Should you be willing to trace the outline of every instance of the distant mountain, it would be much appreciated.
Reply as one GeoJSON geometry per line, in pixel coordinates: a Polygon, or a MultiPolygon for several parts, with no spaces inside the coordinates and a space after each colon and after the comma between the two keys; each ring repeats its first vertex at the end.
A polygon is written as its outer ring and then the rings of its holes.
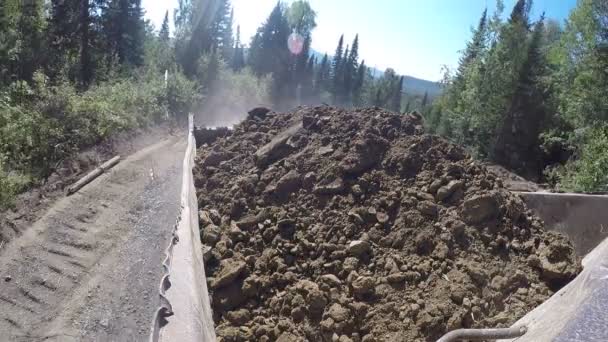
{"type": "Polygon", "coordinates": [[[442,93],[442,89],[441,85],[437,82],[430,81],[410,76],[404,76],[404,88],[406,93],[422,95],[426,92],[428,92],[429,97],[433,98],[438,96],[442,93]]]}
{"type": "MultiPolygon", "coordinates": [[[[432,98],[436,97],[442,93],[442,89],[439,83],[410,76],[404,75],[404,92],[409,95],[418,96],[423,96],[425,92],[428,92],[428,95],[432,98]]],[[[384,74],[384,70],[381,70],[376,68],[370,67],[372,74],[375,78],[379,78],[384,74]]],[[[325,55],[314,50],[311,51],[316,58],[319,63],[324,56],[325,55]]],[[[331,61],[332,56],[329,56],[331,61]]]]}

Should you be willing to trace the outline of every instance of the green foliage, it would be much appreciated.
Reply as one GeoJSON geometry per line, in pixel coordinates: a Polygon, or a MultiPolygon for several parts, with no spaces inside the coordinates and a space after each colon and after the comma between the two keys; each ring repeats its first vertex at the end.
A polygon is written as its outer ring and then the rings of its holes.
{"type": "Polygon", "coordinates": [[[66,82],[53,86],[47,84],[43,75],[37,74],[39,79],[33,87],[24,90],[33,99],[24,105],[0,102],[0,155],[5,157],[5,166],[12,170],[18,170],[41,178],[54,168],[54,163],[83,147],[89,146],[118,132],[147,125],[163,120],[167,112],[175,116],[184,117],[189,111],[191,104],[198,102],[199,98],[196,86],[179,74],[170,77],[167,89],[160,74],[153,77],[145,75],[135,79],[122,79],[118,81],[94,86],[80,95],[74,86],[66,82]]]}
{"type": "Polygon", "coordinates": [[[317,15],[310,5],[308,1],[302,0],[298,0],[293,2],[292,2],[287,11],[287,17],[289,24],[295,31],[304,36],[309,36],[314,29],[317,25],[316,20],[317,15]]]}
{"type": "Polygon", "coordinates": [[[532,23],[530,16],[532,0],[518,0],[506,21],[501,20],[502,7],[500,2],[497,11],[488,21],[485,10],[461,58],[455,75],[445,74],[445,93],[428,109],[423,112],[430,131],[440,133],[463,145],[478,156],[503,165],[533,180],[544,179],[565,189],[580,191],[604,190],[608,173],[606,162],[606,129],[604,125],[608,122],[608,36],[608,5],[605,1],[581,0],[571,13],[564,30],[554,21],[545,21],[544,16],[532,23]]]}
{"type": "Polygon", "coordinates": [[[27,188],[31,183],[30,177],[14,172],[6,172],[3,161],[4,157],[0,155],[0,208],[4,208],[9,207],[13,204],[14,197],[21,192],[27,188]]]}
{"type": "Polygon", "coordinates": [[[266,104],[271,103],[271,96],[272,79],[271,75],[267,75],[261,78],[257,77],[250,68],[245,68],[237,72],[233,72],[225,67],[221,67],[219,75],[218,83],[221,89],[223,101],[227,98],[232,102],[239,104],[242,107],[248,107],[254,104],[266,104]]]}
{"type": "Polygon", "coordinates": [[[570,191],[588,192],[599,191],[603,192],[608,191],[608,126],[604,124],[587,131],[584,136],[584,142],[580,149],[580,156],[568,164],[559,176],[560,180],[560,185],[563,190],[570,191]]]}

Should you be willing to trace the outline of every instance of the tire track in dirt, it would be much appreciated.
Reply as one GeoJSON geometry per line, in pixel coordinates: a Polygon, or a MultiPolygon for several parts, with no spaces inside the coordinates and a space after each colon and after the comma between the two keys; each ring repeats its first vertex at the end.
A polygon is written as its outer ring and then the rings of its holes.
{"type": "Polygon", "coordinates": [[[153,293],[160,277],[161,251],[171,233],[171,226],[179,210],[180,168],[186,144],[184,138],[174,137],[147,148],[129,157],[111,171],[97,179],[73,196],[61,199],[39,220],[2,250],[0,256],[0,321],[1,341],[23,341],[42,340],[49,341],[94,340],[131,341],[145,339],[153,310],[157,303],[156,297],[139,298],[129,301],[115,301],[113,296],[124,297],[128,293],[153,293]],[[121,326],[121,321],[113,318],[119,315],[133,317],[127,329],[121,326]]]}

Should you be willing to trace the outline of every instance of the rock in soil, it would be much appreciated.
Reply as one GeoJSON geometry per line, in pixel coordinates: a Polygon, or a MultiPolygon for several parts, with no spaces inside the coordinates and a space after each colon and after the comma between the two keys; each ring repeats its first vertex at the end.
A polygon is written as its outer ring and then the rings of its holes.
{"type": "Polygon", "coordinates": [[[559,234],[547,232],[519,198],[502,187],[504,182],[458,147],[438,137],[423,133],[421,116],[396,114],[379,109],[344,110],[325,106],[313,108],[304,107],[285,114],[271,112],[250,116],[230,133],[198,151],[194,173],[201,216],[201,234],[208,248],[206,266],[218,341],[433,341],[451,329],[507,327],[539,304],[577,275],[581,267],[570,242],[559,234]]]}

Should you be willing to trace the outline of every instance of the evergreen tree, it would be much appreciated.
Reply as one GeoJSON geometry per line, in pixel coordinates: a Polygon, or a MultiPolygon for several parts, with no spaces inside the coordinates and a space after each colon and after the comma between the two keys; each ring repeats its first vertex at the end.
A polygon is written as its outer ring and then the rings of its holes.
{"type": "Polygon", "coordinates": [[[143,63],[143,48],[144,30],[143,11],[141,5],[141,0],[110,0],[102,13],[105,39],[109,54],[109,62],[117,61],[120,65],[133,65],[138,66],[143,63]]]}
{"type": "Polygon", "coordinates": [[[365,65],[364,59],[358,66],[356,75],[353,86],[353,104],[356,108],[363,105],[363,99],[362,94],[363,86],[365,82],[365,78],[367,73],[367,69],[365,65]]]}
{"type": "Polygon", "coordinates": [[[528,22],[529,14],[531,7],[532,0],[518,0],[514,6],[509,19],[509,23],[517,23],[515,22],[523,23],[528,27],[528,22]]]}
{"type": "Polygon", "coordinates": [[[168,43],[170,35],[169,30],[169,24],[168,11],[166,11],[164,19],[159,32],[159,38],[162,42],[167,43],[168,43]]]}
{"type": "Polygon", "coordinates": [[[358,34],[357,34],[354,39],[348,59],[348,64],[352,71],[352,72],[356,72],[354,71],[357,70],[358,64],[358,60],[359,56],[358,53],[359,43],[359,39],[358,34]]]}
{"type": "Polygon", "coordinates": [[[77,30],[79,14],[80,1],[76,0],[67,1],[65,0],[52,0],[51,3],[50,17],[48,21],[47,33],[49,54],[46,63],[46,73],[53,79],[67,66],[69,57],[77,54],[78,43],[77,30]]]}
{"type": "Polygon", "coordinates": [[[219,46],[221,41],[220,34],[222,26],[226,17],[226,0],[210,0],[204,1],[198,0],[194,2],[187,0],[179,0],[177,9],[174,16],[176,28],[176,59],[183,69],[185,74],[189,77],[193,77],[197,76],[199,61],[204,54],[209,54],[214,46],[219,46]]]}
{"type": "Polygon", "coordinates": [[[240,33],[240,26],[237,26],[236,38],[234,47],[234,51],[231,63],[230,63],[233,70],[237,71],[243,68],[245,65],[244,49],[242,45],[241,46],[240,33]]]}
{"type": "Polygon", "coordinates": [[[93,58],[93,42],[91,37],[92,21],[91,13],[96,11],[92,11],[91,4],[88,0],[80,0],[80,6],[78,30],[80,41],[79,77],[80,85],[85,88],[89,86],[93,79],[95,71],[95,64],[93,58]]]}
{"type": "Polygon", "coordinates": [[[233,31],[234,12],[230,5],[229,0],[221,0],[220,4],[215,16],[215,19],[207,33],[211,41],[211,45],[218,48],[221,53],[222,58],[228,62],[233,55],[234,42],[233,31]]]}
{"type": "Polygon", "coordinates": [[[354,90],[354,83],[357,79],[358,65],[358,52],[359,40],[357,34],[355,38],[354,38],[352,47],[350,48],[350,52],[348,52],[348,47],[345,52],[345,56],[343,66],[343,73],[342,98],[340,102],[344,104],[349,104],[352,102],[352,98],[354,90]]]}
{"type": "Polygon", "coordinates": [[[427,106],[428,102],[428,91],[425,91],[424,96],[421,103],[421,108],[423,109],[427,106]]]}
{"type": "Polygon", "coordinates": [[[467,67],[474,61],[485,48],[485,43],[487,31],[487,9],[484,10],[478,24],[477,28],[473,32],[473,37],[470,42],[468,42],[465,50],[463,54],[460,58],[458,68],[456,74],[456,82],[461,83],[467,67]]]}
{"type": "Polygon", "coordinates": [[[335,98],[338,92],[342,82],[341,72],[342,66],[343,50],[344,36],[342,35],[339,40],[339,42],[332,60],[331,69],[332,88],[332,92],[335,98]]]}
{"type": "Polygon", "coordinates": [[[540,161],[539,138],[546,112],[546,92],[540,78],[545,74],[546,66],[546,61],[541,51],[544,28],[544,18],[542,17],[535,25],[527,50],[527,56],[520,71],[516,90],[512,98],[510,107],[506,114],[500,127],[494,153],[494,157],[496,161],[533,179],[537,179],[541,175],[533,173],[540,172],[540,161]]]}
{"type": "Polygon", "coordinates": [[[300,83],[305,77],[308,71],[309,56],[310,54],[311,37],[307,35],[304,39],[302,50],[299,55],[296,56],[295,77],[294,79],[296,83],[300,83]]]}
{"type": "Polygon", "coordinates": [[[304,103],[312,103],[314,95],[314,70],[316,62],[316,58],[311,55],[307,63],[306,69],[301,82],[300,81],[301,87],[301,96],[304,103]]]}
{"type": "Polygon", "coordinates": [[[329,90],[330,79],[331,67],[329,63],[329,58],[327,54],[324,55],[319,66],[316,74],[315,85],[315,90],[318,96],[324,91],[329,90]]]}
{"type": "Polygon", "coordinates": [[[16,28],[20,9],[20,0],[4,0],[0,2],[0,88],[9,84],[17,72],[17,50],[16,48],[19,37],[19,33],[16,28]]]}
{"type": "Polygon", "coordinates": [[[339,66],[338,73],[339,77],[337,81],[337,85],[334,96],[335,96],[335,104],[342,106],[346,106],[348,103],[348,94],[350,85],[349,82],[350,81],[347,75],[348,71],[348,58],[350,50],[350,47],[347,45],[344,51],[344,56],[343,54],[342,60],[339,66]]]}
{"type": "Polygon", "coordinates": [[[18,38],[21,45],[16,53],[17,71],[17,77],[22,80],[31,81],[33,74],[41,64],[41,57],[45,54],[41,53],[42,43],[42,31],[44,23],[43,14],[43,4],[41,0],[32,0],[21,2],[21,12],[17,24],[17,28],[18,38]]]}
{"type": "Polygon", "coordinates": [[[293,73],[294,59],[286,45],[290,32],[288,22],[281,3],[279,2],[274,8],[267,20],[258,30],[251,43],[250,50],[249,63],[256,74],[263,75],[272,73],[273,77],[272,96],[277,102],[281,102],[291,98],[290,94],[293,94],[293,73]]]}
{"type": "Polygon", "coordinates": [[[395,112],[400,112],[401,110],[402,92],[403,90],[404,76],[398,77],[396,74],[393,78],[392,87],[391,102],[389,106],[389,109],[395,112]]]}

